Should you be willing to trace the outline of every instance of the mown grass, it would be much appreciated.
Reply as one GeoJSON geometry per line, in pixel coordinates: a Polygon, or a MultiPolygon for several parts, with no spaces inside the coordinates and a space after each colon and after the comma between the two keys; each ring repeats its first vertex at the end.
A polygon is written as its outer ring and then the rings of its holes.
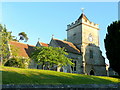
{"type": "Polygon", "coordinates": [[[40,84],[44,85],[43,84],[47,85],[56,84],[54,85],[59,84],[74,84],[72,85],[77,84],[109,84],[120,83],[120,79],[108,77],[98,76],[93,76],[78,74],[65,73],[61,72],[52,71],[46,70],[30,69],[12,68],[14,67],[4,67],[3,65],[2,70],[2,80],[3,84],[40,84]]]}

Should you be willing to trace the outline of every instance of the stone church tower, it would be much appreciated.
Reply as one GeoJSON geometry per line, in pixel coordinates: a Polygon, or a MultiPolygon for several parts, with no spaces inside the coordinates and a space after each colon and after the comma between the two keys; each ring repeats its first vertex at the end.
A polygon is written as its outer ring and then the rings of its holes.
{"type": "Polygon", "coordinates": [[[89,19],[85,16],[86,15],[82,13],[81,15],[74,23],[67,25],[67,41],[72,43],[80,50],[82,54],[82,58],[81,63],[82,61],[83,72],[84,74],[97,75],[106,75],[106,70],[105,59],[102,55],[102,52],[100,51],[99,44],[99,33],[98,33],[99,31],[98,24],[96,24],[88,20],[89,19]]]}

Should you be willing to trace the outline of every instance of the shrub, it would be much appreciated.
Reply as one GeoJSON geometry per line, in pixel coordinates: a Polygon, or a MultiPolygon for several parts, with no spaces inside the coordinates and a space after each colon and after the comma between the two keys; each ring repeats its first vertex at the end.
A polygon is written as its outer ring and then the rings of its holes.
{"type": "Polygon", "coordinates": [[[10,58],[5,64],[5,66],[9,66],[21,68],[28,68],[28,67],[30,60],[30,59],[19,57],[12,57],[14,58],[10,58]]]}

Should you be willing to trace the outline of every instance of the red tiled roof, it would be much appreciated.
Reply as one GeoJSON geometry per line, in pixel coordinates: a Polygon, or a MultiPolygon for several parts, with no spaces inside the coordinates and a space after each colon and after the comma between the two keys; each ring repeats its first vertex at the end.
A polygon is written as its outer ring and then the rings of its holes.
{"type": "Polygon", "coordinates": [[[29,57],[31,52],[33,51],[33,47],[35,47],[35,46],[22,43],[13,41],[10,41],[9,44],[15,46],[17,48],[18,48],[17,54],[19,55],[17,56],[25,57],[29,57]]]}
{"type": "Polygon", "coordinates": [[[43,46],[48,47],[48,44],[41,42],[40,41],[40,45],[43,46]]]}

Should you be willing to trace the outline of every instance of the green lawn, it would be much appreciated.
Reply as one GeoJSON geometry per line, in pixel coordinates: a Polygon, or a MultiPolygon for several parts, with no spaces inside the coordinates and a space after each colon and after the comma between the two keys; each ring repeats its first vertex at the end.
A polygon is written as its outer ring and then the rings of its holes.
{"type": "Polygon", "coordinates": [[[29,69],[14,68],[12,67],[4,67],[3,65],[2,70],[2,80],[3,84],[46,84],[44,85],[49,84],[106,84],[119,83],[120,81],[120,79],[108,77],[98,76],[91,76],[87,75],[77,74],[66,73],[53,71],[45,70],[29,69]]]}

